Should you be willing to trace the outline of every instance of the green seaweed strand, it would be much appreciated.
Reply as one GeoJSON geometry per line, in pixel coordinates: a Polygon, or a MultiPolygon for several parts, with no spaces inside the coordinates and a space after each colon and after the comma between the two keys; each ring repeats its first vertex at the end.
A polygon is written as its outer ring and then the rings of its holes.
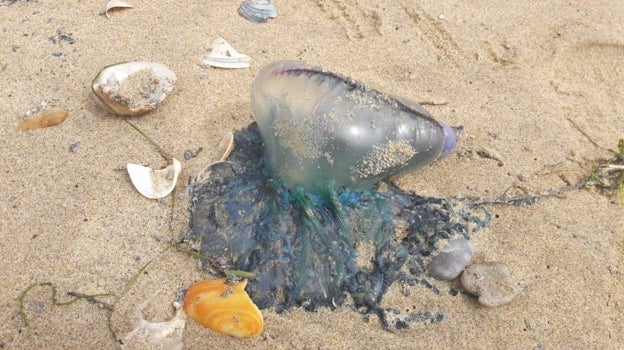
{"type": "Polygon", "coordinates": [[[58,290],[56,285],[50,282],[34,282],[21,292],[18,299],[19,303],[19,314],[25,329],[27,331],[29,327],[29,323],[28,318],[25,311],[25,299],[27,295],[30,291],[36,287],[48,287],[51,291],[51,299],[54,306],[64,306],[69,305],[81,299],[92,300],[99,297],[117,296],[112,293],[104,293],[77,295],[73,295],[73,299],[66,301],[59,301],[58,296],[58,290]]]}
{"type": "Polygon", "coordinates": [[[128,120],[124,119],[125,122],[129,125],[135,130],[153,146],[154,146],[159,153],[166,161],[171,162],[173,158],[172,156],[153,140],[139,128],[128,120]]]}
{"type": "MultiPolygon", "coordinates": [[[[26,332],[28,332],[29,324],[25,309],[26,308],[25,299],[29,292],[36,287],[48,287],[51,291],[51,299],[54,306],[67,306],[79,300],[83,300],[94,301],[100,303],[96,298],[105,297],[114,297],[115,301],[110,307],[112,311],[116,302],[126,295],[126,294],[137,281],[151,263],[169,249],[173,247],[170,245],[155,257],[143,265],[126,283],[119,293],[105,293],[85,294],[68,292],[73,298],[67,301],[59,301],[58,296],[58,288],[53,282],[36,282],[32,283],[20,293],[18,298],[19,306],[19,314],[26,332]]],[[[111,331],[115,337],[114,332],[111,331]]]]}

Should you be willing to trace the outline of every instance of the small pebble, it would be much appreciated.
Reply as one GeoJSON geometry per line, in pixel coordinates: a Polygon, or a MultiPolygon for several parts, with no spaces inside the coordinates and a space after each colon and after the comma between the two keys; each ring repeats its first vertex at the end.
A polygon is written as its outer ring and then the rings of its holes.
{"type": "Polygon", "coordinates": [[[75,142],[69,145],[69,151],[73,153],[77,152],[81,144],[80,140],[75,142]]]}
{"type": "Polygon", "coordinates": [[[458,239],[454,240],[450,240],[438,255],[435,256],[427,266],[427,270],[434,278],[442,280],[451,280],[457,278],[474,257],[474,249],[470,241],[466,239],[458,239]]]}
{"type": "Polygon", "coordinates": [[[492,307],[499,306],[508,303],[514,298],[517,293],[517,289],[509,274],[505,265],[501,263],[492,262],[490,263],[478,263],[468,266],[461,276],[461,282],[466,291],[478,297],[479,303],[485,306],[492,307]]]}
{"type": "Polygon", "coordinates": [[[185,160],[189,160],[197,156],[203,149],[204,148],[200,147],[195,151],[191,150],[187,150],[184,152],[184,156],[185,160]]]}
{"type": "Polygon", "coordinates": [[[195,156],[193,151],[189,150],[186,150],[184,153],[184,158],[185,160],[189,160],[195,156]]]}

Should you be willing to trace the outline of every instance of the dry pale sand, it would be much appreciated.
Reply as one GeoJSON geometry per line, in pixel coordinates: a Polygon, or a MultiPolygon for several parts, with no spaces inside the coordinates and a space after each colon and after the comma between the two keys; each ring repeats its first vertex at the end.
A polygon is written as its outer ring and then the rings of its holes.
{"type": "MultiPolygon", "coordinates": [[[[20,1],[0,8],[0,162],[3,171],[0,180],[0,349],[114,349],[117,345],[107,325],[120,335],[130,330],[129,316],[136,305],[147,300],[146,319],[163,320],[172,316],[175,294],[203,276],[194,259],[165,247],[187,227],[186,179],[218,156],[215,148],[224,132],[250,124],[249,88],[254,75],[264,64],[277,59],[299,59],[320,64],[388,93],[447,104],[426,107],[441,120],[465,127],[458,151],[440,163],[397,180],[401,187],[436,196],[496,196],[504,192],[527,193],[577,183],[610,153],[594,145],[571,124],[570,118],[602,148],[613,148],[624,135],[624,7],[619,0],[592,2],[548,1],[374,1],[352,0],[276,1],[280,17],[265,24],[252,24],[237,15],[238,1],[166,1],[132,0],[136,8],[113,13],[111,19],[98,15],[106,1],[20,1]],[[165,166],[159,154],[123,120],[105,112],[91,99],[90,82],[99,70],[110,63],[138,59],[162,62],[179,75],[175,91],[156,111],[130,120],[178,159],[186,149],[204,148],[198,157],[184,162],[183,179],[175,194],[163,200],[146,200],[134,190],[124,169],[126,162],[165,166]],[[114,313],[84,299],[67,306],[53,306],[50,287],[34,287],[23,300],[29,326],[26,330],[19,313],[19,295],[32,283],[48,282],[56,286],[59,301],[72,300],[66,293],[118,293],[144,264],[155,259],[123,298],[116,301],[114,313]],[[252,69],[238,70],[203,69],[198,64],[214,37],[225,37],[236,49],[253,57],[252,69]],[[16,128],[28,111],[42,104],[69,110],[70,117],[59,127],[23,132],[16,128]],[[76,40],[50,40],[61,32],[76,40]]],[[[475,234],[476,260],[505,262],[522,291],[508,306],[486,309],[464,295],[436,295],[421,287],[411,287],[409,297],[393,287],[383,303],[403,309],[442,311],[446,319],[437,325],[414,324],[409,330],[385,332],[374,317],[367,322],[347,307],[310,313],[295,309],[282,315],[266,309],[264,335],[249,340],[228,339],[189,321],[184,336],[186,348],[333,349],[383,348],[620,349],[624,347],[624,206],[613,196],[589,189],[541,199],[531,207],[489,205],[494,218],[490,228],[475,234]]],[[[444,290],[456,283],[437,283],[444,290]]],[[[99,298],[113,304],[115,298],[99,298]]]]}

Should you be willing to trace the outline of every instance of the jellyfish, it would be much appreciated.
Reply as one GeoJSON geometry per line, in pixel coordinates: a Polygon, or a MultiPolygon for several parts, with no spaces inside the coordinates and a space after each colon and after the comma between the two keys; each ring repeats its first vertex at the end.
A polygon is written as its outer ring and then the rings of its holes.
{"type": "MultiPolygon", "coordinates": [[[[200,241],[200,252],[208,258],[203,268],[214,273],[214,261],[231,269],[253,273],[247,288],[252,299],[261,308],[275,307],[278,312],[297,306],[311,311],[321,307],[336,308],[349,298],[360,312],[377,314],[386,327],[405,328],[404,319],[390,324],[380,303],[388,288],[396,281],[425,286],[436,293],[441,293],[428,281],[427,264],[445,241],[470,239],[471,234],[489,224],[489,213],[482,207],[462,204],[457,200],[427,197],[400,190],[387,179],[391,176],[419,169],[447,156],[457,145],[457,129],[437,120],[420,105],[407,99],[384,94],[353,80],[304,62],[280,61],[271,63],[260,70],[252,83],[251,100],[254,123],[234,134],[236,147],[227,160],[210,166],[210,175],[192,185],[189,236],[200,241]]],[[[440,315],[433,315],[431,321],[440,320],[440,315]]]]}

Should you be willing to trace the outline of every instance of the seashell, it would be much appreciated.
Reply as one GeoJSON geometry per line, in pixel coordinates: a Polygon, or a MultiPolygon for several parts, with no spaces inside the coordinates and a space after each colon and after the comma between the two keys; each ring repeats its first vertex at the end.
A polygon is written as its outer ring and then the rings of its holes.
{"type": "Polygon", "coordinates": [[[175,74],[162,64],[144,61],[133,61],[114,64],[106,67],[96,76],[92,83],[92,90],[100,104],[109,111],[118,115],[136,115],[148,112],[156,108],[159,104],[172,90],[176,78],[175,74]]]}
{"type": "Polygon", "coordinates": [[[246,68],[250,67],[251,59],[249,56],[237,52],[224,38],[216,38],[210,46],[208,54],[202,59],[202,66],[209,66],[221,68],[229,68],[233,69],[240,68],[246,68]]]}
{"type": "Polygon", "coordinates": [[[209,177],[211,173],[211,169],[214,165],[224,163],[232,163],[226,161],[231,154],[234,150],[236,145],[235,146],[234,136],[233,132],[227,132],[222,139],[217,147],[217,152],[221,153],[222,155],[220,159],[209,164],[202,169],[192,180],[193,183],[202,183],[206,181],[209,177]]]}
{"type": "Polygon", "coordinates": [[[190,287],[184,299],[184,310],[188,316],[204,326],[220,333],[240,338],[259,335],[263,329],[263,318],[260,311],[250,298],[244,289],[247,283],[246,279],[234,285],[226,284],[226,278],[214,280],[205,280],[197,283],[190,287]]]}
{"type": "Polygon", "coordinates": [[[256,23],[260,23],[265,22],[270,18],[277,18],[277,10],[275,6],[271,0],[244,0],[238,9],[238,13],[243,17],[252,22],[256,23]]]}
{"type": "Polygon", "coordinates": [[[390,96],[366,87],[362,84],[304,62],[278,61],[270,64],[259,71],[252,85],[251,101],[254,118],[257,122],[271,171],[289,188],[300,187],[315,190],[341,186],[364,189],[389,176],[422,167],[449,154],[456,145],[456,134],[452,127],[438,121],[420,105],[407,99],[390,96]]]}
{"type": "Polygon", "coordinates": [[[116,9],[130,8],[134,8],[134,6],[127,2],[122,0],[110,0],[107,4],[105,9],[103,13],[106,17],[106,18],[110,19],[109,11],[116,9]]]}
{"type": "Polygon", "coordinates": [[[137,306],[132,317],[137,321],[132,331],[125,335],[122,340],[121,349],[142,349],[165,350],[182,350],[184,346],[182,339],[186,323],[186,316],[179,303],[175,302],[174,305],[176,312],[173,318],[168,321],[160,322],[149,322],[144,319],[141,311],[147,306],[147,302],[143,302],[137,306]]]}
{"type": "Polygon", "coordinates": [[[32,129],[45,128],[59,125],[64,122],[68,115],[68,111],[64,110],[52,109],[44,110],[40,116],[26,119],[20,122],[18,126],[19,130],[23,131],[32,129]]]}
{"type": "Polygon", "coordinates": [[[225,134],[217,147],[217,151],[221,153],[222,155],[219,161],[225,161],[230,155],[233,151],[235,147],[234,134],[230,131],[225,134]]]}
{"type": "Polygon", "coordinates": [[[148,198],[153,199],[163,198],[173,191],[176,185],[178,177],[181,171],[181,164],[178,160],[174,158],[173,163],[164,169],[156,170],[138,164],[128,163],[127,168],[131,181],[139,193],[148,198]]]}

